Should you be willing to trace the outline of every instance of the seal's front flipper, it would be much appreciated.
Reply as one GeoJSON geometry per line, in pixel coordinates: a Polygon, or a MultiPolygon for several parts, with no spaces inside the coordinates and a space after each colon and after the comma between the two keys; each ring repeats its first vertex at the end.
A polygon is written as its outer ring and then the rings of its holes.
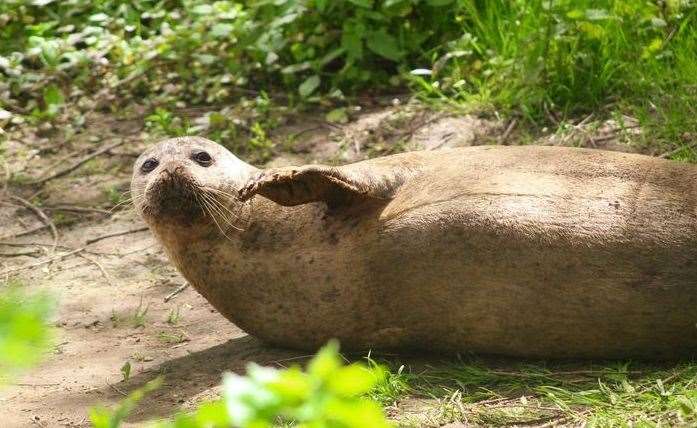
{"type": "Polygon", "coordinates": [[[359,174],[352,174],[340,168],[318,165],[275,168],[263,171],[252,177],[248,182],[239,192],[240,200],[246,200],[258,194],[284,206],[291,206],[314,202],[322,201],[333,207],[359,199],[371,200],[389,199],[384,188],[368,178],[358,178],[359,174]]]}

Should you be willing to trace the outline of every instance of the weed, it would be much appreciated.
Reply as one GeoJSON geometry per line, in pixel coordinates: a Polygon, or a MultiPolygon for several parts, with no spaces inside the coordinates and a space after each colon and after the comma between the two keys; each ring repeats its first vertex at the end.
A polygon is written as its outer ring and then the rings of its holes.
{"type": "Polygon", "coordinates": [[[153,113],[145,118],[146,127],[160,134],[171,137],[178,137],[188,135],[191,133],[191,127],[187,119],[183,119],[176,116],[168,110],[158,107],[153,113]]]}
{"type": "Polygon", "coordinates": [[[255,122],[251,128],[252,137],[248,142],[249,147],[256,155],[260,162],[268,161],[272,155],[273,142],[269,138],[265,129],[260,122],[255,122]]]}
{"type": "Polygon", "coordinates": [[[123,381],[128,381],[130,377],[131,370],[131,366],[130,362],[126,361],[123,365],[120,370],[122,374],[123,378],[123,381]]]}
{"type": "Polygon", "coordinates": [[[143,306],[143,302],[142,297],[132,319],[134,328],[144,327],[146,322],[146,316],[148,312],[149,308],[149,304],[143,306]]]}
{"type": "Polygon", "coordinates": [[[170,344],[176,344],[184,342],[188,340],[186,336],[183,332],[178,331],[172,332],[161,331],[158,335],[158,337],[163,343],[170,344]]]}
{"type": "Polygon", "coordinates": [[[166,322],[171,325],[177,325],[181,318],[181,306],[179,305],[175,308],[170,309],[166,322]]]}
{"type": "Polygon", "coordinates": [[[110,317],[110,319],[113,328],[117,328],[120,324],[122,321],[121,317],[118,315],[114,309],[112,309],[110,317]]]}

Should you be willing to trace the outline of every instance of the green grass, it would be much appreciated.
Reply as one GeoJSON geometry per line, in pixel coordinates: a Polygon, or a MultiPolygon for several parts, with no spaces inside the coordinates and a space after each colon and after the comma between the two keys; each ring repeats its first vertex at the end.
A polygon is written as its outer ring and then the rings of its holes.
{"type": "Polygon", "coordinates": [[[563,425],[585,423],[589,426],[609,427],[636,426],[691,426],[697,423],[697,364],[685,362],[659,366],[632,362],[576,363],[525,363],[509,360],[504,361],[471,359],[437,364],[418,362],[410,368],[396,368],[402,364],[390,361],[393,371],[373,390],[374,398],[385,405],[413,402],[419,403],[409,415],[396,409],[395,416],[401,424],[418,426],[459,421],[488,425],[536,424],[555,423],[563,425]]]}
{"type": "MultiPolygon", "coordinates": [[[[697,125],[693,119],[697,102],[697,33],[697,10],[693,2],[667,2],[662,6],[657,3],[634,0],[568,1],[529,0],[525,1],[459,1],[461,8],[457,18],[461,21],[463,36],[449,44],[448,52],[433,62],[431,77],[416,76],[412,79],[414,90],[424,99],[462,107],[469,111],[497,112],[523,118],[534,126],[557,125],[564,120],[593,113],[608,118],[619,112],[638,118],[644,131],[637,144],[664,151],[694,144],[697,125]]],[[[694,154],[679,153],[677,159],[694,161],[694,154]]]]}
{"type": "Polygon", "coordinates": [[[149,104],[148,128],[166,135],[207,134],[262,164],[273,155],[268,130],[274,128],[271,101],[291,107],[314,105],[334,113],[357,101],[351,95],[400,92],[407,83],[416,97],[463,111],[523,119],[532,135],[593,113],[599,121],[622,113],[639,119],[643,132],[632,139],[646,153],[671,153],[676,160],[695,161],[694,149],[697,132],[697,122],[693,120],[697,103],[697,2],[681,0],[489,0],[296,0],[227,2],[144,0],[132,2],[78,0],[40,4],[20,0],[0,3],[6,23],[0,31],[0,78],[0,107],[30,123],[66,121],[77,99],[85,109],[97,108],[87,94],[108,94],[115,100],[107,106],[117,113],[135,99],[149,104]],[[241,124],[230,121],[232,111],[219,110],[203,127],[173,113],[174,107],[237,103],[242,94],[261,114],[241,124]],[[409,73],[420,68],[419,76],[409,73]]]}

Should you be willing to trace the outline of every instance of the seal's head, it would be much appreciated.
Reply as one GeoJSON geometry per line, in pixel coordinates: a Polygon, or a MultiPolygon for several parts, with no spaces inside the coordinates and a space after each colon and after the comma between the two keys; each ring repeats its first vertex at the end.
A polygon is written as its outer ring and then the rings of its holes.
{"type": "Polygon", "coordinates": [[[230,205],[236,203],[234,196],[255,169],[239,159],[222,146],[204,138],[194,137],[184,137],[165,140],[144,152],[135,162],[131,186],[131,192],[136,210],[150,226],[162,223],[188,225],[206,221],[216,221],[216,217],[227,217],[225,213],[230,211],[230,205]]]}

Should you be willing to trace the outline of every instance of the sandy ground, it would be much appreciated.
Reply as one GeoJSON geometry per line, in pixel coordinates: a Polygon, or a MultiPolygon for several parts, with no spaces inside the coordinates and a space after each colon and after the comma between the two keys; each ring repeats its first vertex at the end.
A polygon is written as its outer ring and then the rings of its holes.
{"type": "MultiPolygon", "coordinates": [[[[165,298],[185,283],[182,277],[170,266],[160,247],[129,207],[108,212],[113,205],[113,195],[128,190],[131,162],[152,138],[142,134],[142,121],[119,121],[99,118],[91,120],[99,125],[68,139],[56,139],[26,130],[10,137],[6,144],[7,172],[36,179],[62,170],[98,148],[125,140],[123,145],[94,158],[67,174],[38,185],[6,183],[0,198],[0,271],[6,279],[17,278],[28,288],[46,290],[56,298],[55,346],[41,364],[0,391],[0,427],[89,426],[88,411],[93,405],[114,405],[127,393],[164,374],[166,385],[147,397],[129,419],[130,424],[167,415],[216,395],[223,371],[242,372],[249,361],[270,365],[285,365],[301,359],[297,353],[268,347],[224,319],[190,287],[165,302],[165,298]],[[53,250],[53,237],[48,228],[27,234],[43,224],[38,213],[11,196],[19,196],[34,203],[57,224],[58,246],[53,250]],[[130,378],[125,381],[121,369],[127,362],[131,367],[130,378]]],[[[472,117],[406,116],[389,109],[365,116],[338,131],[307,132],[292,153],[286,153],[270,162],[275,165],[312,161],[343,162],[389,153],[400,143],[400,149],[428,149],[499,142],[508,138],[512,127],[472,117]]]]}

